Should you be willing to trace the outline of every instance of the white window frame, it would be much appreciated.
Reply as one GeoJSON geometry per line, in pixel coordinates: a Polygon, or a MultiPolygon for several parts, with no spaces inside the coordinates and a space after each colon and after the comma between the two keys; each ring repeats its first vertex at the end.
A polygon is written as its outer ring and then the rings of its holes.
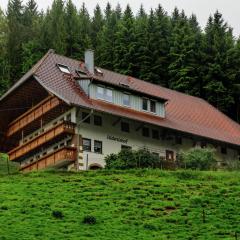
{"type": "Polygon", "coordinates": [[[57,65],[61,72],[62,72],[66,74],[71,74],[69,67],[65,65],[61,64],[57,64],[57,65]]]}
{"type": "Polygon", "coordinates": [[[105,100],[104,97],[105,93],[104,95],[105,91],[104,88],[105,90],[105,88],[101,86],[97,86],[96,93],[97,100],[98,99],[105,100]],[[102,91],[102,93],[99,93],[100,88],[102,91]]]}
{"type": "Polygon", "coordinates": [[[130,94],[124,93],[123,94],[123,106],[130,107],[131,103],[130,98],[130,94]],[[128,104],[125,103],[124,98],[127,97],[128,97],[128,104]]]}

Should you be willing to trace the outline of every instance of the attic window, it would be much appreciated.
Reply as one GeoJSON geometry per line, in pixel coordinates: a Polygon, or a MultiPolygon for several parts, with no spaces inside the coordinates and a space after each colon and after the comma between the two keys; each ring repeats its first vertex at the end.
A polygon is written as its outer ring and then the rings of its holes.
{"type": "Polygon", "coordinates": [[[68,74],[70,74],[70,70],[69,70],[68,66],[63,65],[61,64],[57,64],[57,65],[61,72],[68,74]]]}

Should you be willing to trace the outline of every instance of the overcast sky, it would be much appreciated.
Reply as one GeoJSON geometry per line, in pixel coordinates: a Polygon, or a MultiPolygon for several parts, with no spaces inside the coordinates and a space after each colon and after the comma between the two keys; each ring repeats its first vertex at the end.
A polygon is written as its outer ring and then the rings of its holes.
{"type": "MultiPolygon", "coordinates": [[[[129,3],[136,14],[142,2],[146,10],[149,10],[152,6],[152,8],[156,8],[159,3],[161,4],[168,13],[172,12],[176,5],[179,9],[184,9],[187,15],[194,13],[196,14],[201,25],[201,26],[205,26],[209,15],[214,13],[217,9],[223,14],[224,18],[234,29],[234,33],[236,36],[240,35],[240,0],[84,0],[86,1],[78,0],[72,0],[79,9],[81,5],[84,1],[90,14],[92,14],[93,10],[98,2],[103,9],[108,1],[114,6],[119,2],[123,8],[129,3]]],[[[50,6],[53,0],[36,0],[40,9],[45,9],[50,6]]],[[[6,10],[8,0],[0,0],[0,7],[6,10]]],[[[24,3],[28,0],[23,0],[24,3]]]]}

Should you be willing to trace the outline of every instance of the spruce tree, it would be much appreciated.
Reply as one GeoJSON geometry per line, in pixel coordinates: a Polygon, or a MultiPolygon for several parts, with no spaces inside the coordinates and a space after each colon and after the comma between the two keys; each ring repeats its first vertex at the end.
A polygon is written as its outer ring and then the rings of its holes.
{"type": "MultiPolygon", "coordinates": [[[[94,15],[92,19],[91,26],[91,36],[93,48],[96,49],[99,43],[99,39],[98,36],[103,27],[104,21],[101,9],[99,5],[97,4],[94,10],[94,15]]],[[[98,54],[97,52],[96,54],[98,54]]]]}
{"type": "Polygon", "coordinates": [[[222,14],[217,11],[214,16],[209,18],[205,31],[206,33],[204,39],[204,50],[203,48],[205,65],[203,77],[205,93],[205,98],[219,109],[225,112],[232,105],[234,101],[232,92],[233,80],[231,76],[229,76],[228,72],[231,68],[228,63],[228,54],[230,50],[234,48],[233,37],[231,31],[227,24],[222,17],[222,14]]]}
{"type": "Polygon", "coordinates": [[[195,16],[192,16],[190,20],[188,20],[183,10],[177,20],[174,17],[173,28],[171,38],[170,60],[169,71],[170,78],[169,83],[170,88],[190,94],[195,95],[199,95],[199,90],[198,86],[199,82],[198,59],[200,58],[199,48],[199,44],[198,40],[200,36],[200,29],[198,26],[195,16]]]}
{"type": "Polygon", "coordinates": [[[6,49],[7,43],[7,21],[6,17],[0,7],[0,96],[6,91],[10,84],[9,79],[9,65],[7,59],[7,47],[6,49]]]}
{"type": "Polygon", "coordinates": [[[20,0],[10,0],[8,4],[7,14],[8,26],[8,32],[7,47],[8,59],[10,66],[10,74],[11,84],[18,80],[18,79],[21,75],[21,67],[22,61],[21,48],[24,38],[24,33],[23,14],[23,10],[22,1],[20,0]]]}
{"type": "Polygon", "coordinates": [[[109,9],[111,9],[110,5],[109,4],[108,6],[105,10],[104,23],[104,25],[102,29],[98,35],[98,44],[96,50],[97,54],[96,57],[96,61],[99,66],[101,66],[110,70],[114,70],[114,66],[115,52],[114,53],[116,42],[116,33],[118,30],[118,18],[115,12],[109,9]]]}
{"type": "Polygon", "coordinates": [[[66,42],[67,36],[67,32],[65,18],[65,11],[64,4],[63,0],[54,0],[51,9],[48,9],[42,28],[43,36],[43,44],[47,47],[45,48],[50,48],[54,49],[57,53],[62,54],[66,54],[67,43],[66,42]]]}
{"type": "Polygon", "coordinates": [[[80,30],[80,26],[78,14],[76,7],[73,3],[72,0],[68,0],[66,4],[66,8],[65,21],[67,33],[66,38],[66,55],[70,57],[74,57],[77,58],[80,54],[82,46],[81,47],[79,43],[81,34],[80,30]]]}
{"type": "Polygon", "coordinates": [[[129,5],[127,5],[122,18],[119,22],[118,26],[118,30],[116,33],[116,43],[114,51],[114,57],[115,55],[114,64],[114,70],[123,74],[135,76],[137,74],[135,70],[136,64],[135,54],[136,46],[136,42],[134,26],[134,17],[131,9],[129,5]]]}

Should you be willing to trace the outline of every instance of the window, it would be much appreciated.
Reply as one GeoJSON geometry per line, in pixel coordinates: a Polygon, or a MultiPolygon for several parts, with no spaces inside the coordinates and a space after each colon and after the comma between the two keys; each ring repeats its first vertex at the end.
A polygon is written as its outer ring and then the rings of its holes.
{"type": "Polygon", "coordinates": [[[112,102],[112,90],[110,89],[105,89],[106,94],[105,95],[105,100],[111,102],[112,102]]]}
{"type": "Polygon", "coordinates": [[[169,161],[174,161],[174,152],[170,150],[166,150],[166,160],[169,161]]]}
{"type": "Polygon", "coordinates": [[[223,154],[227,154],[227,148],[225,147],[221,147],[221,153],[223,154]]]}
{"type": "Polygon", "coordinates": [[[125,145],[121,145],[121,150],[132,150],[132,147],[125,145]]]}
{"type": "Polygon", "coordinates": [[[126,94],[123,94],[123,105],[126,106],[130,106],[130,95],[126,94]]]}
{"type": "Polygon", "coordinates": [[[103,87],[97,86],[97,91],[96,96],[98,99],[105,100],[111,102],[113,101],[113,93],[111,89],[108,89],[103,87]]]}
{"type": "Polygon", "coordinates": [[[152,138],[155,139],[159,139],[159,132],[158,131],[153,129],[152,132],[152,138]]]}
{"type": "Polygon", "coordinates": [[[82,119],[84,123],[86,123],[90,124],[90,117],[88,116],[89,114],[90,113],[82,112],[82,119]]]}
{"type": "Polygon", "coordinates": [[[156,102],[151,100],[150,103],[150,111],[154,113],[156,113],[156,102]]]}
{"type": "Polygon", "coordinates": [[[61,72],[68,74],[70,74],[70,71],[68,67],[64,65],[60,64],[58,64],[58,66],[61,72]]]}
{"type": "Polygon", "coordinates": [[[145,137],[149,137],[150,133],[149,132],[149,128],[143,127],[142,130],[142,135],[145,137]]]}
{"type": "Polygon", "coordinates": [[[123,122],[121,122],[121,130],[124,132],[129,132],[130,130],[129,123],[123,122]]]}
{"type": "Polygon", "coordinates": [[[95,96],[99,99],[105,100],[104,99],[104,88],[99,86],[97,86],[97,96],[95,96]]]}
{"type": "Polygon", "coordinates": [[[181,146],[182,142],[182,138],[180,136],[176,136],[175,139],[176,144],[180,144],[181,146]]]}
{"type": "Polygon", "coordinates": [[[83,138],[83,150],[86,151],[91,151],[91,139],[89,139],[83,138]]]}
{"type": "Polygon", "coordinates": [[[95,153],[99,153],[102,154],[102,141],[100,141],[94,140],[94,151],[95,153]]]}
{"type": "Polygon", "coordinates": [[[94,125],[98,126],[102,126],[102,117],[100,116],[94,115],[94,125]]]}
{"type": "Polygon", "coordinates": [[[146,111],[148,111],[148,99],[144,98],[142,100],[142,109],[146,111]]]}

